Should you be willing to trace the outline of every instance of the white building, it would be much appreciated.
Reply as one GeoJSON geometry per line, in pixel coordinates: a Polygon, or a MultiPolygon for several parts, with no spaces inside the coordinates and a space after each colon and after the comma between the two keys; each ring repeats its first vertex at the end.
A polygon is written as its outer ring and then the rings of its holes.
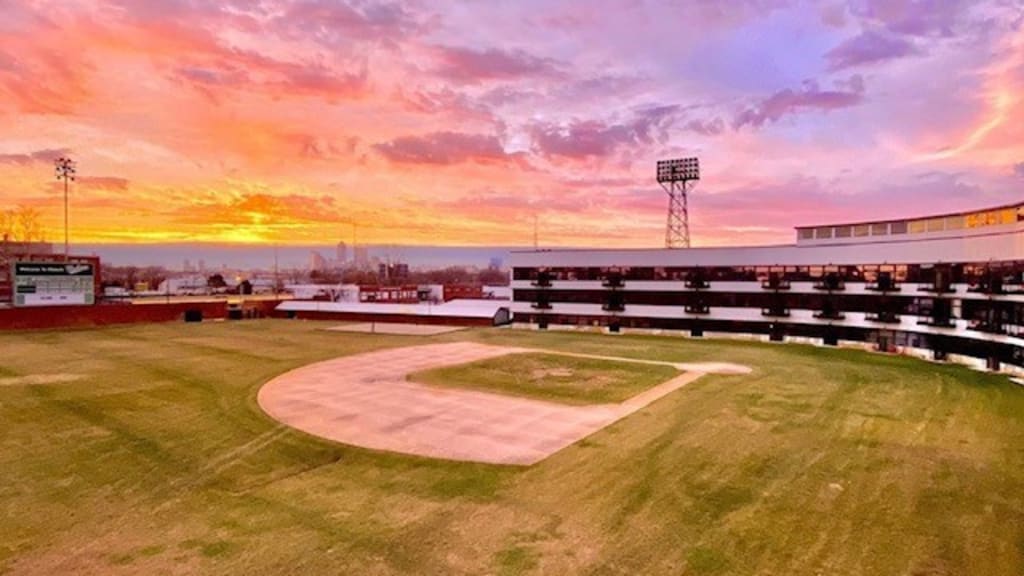
{"type": "Polygon", "coordinates": [[[831,344],[846,341],[866,343],[883,350],[905,349],[926,350],[939,359],[954,355],[977,358],[996,368],[1002,363],[1024,367],[1024,207],[1023,203],[971,212],[917,218],[797,228],[797,243],[779,246],[622,250],[550,250],[515,252],[511,255],[514,322],[542,327],[565,326],[680,331],[699,336],[705,332],[759,334],[774,340],[811,339],[831,344]]]}
{"type": "Polygon", "coordinates": [[[204,275],[198,274],[190,274],[166,279],[159,284],[157,292],[161,294],[182,295],[204,295],[208,293],[209,289],[207,279],[204,275]]]}

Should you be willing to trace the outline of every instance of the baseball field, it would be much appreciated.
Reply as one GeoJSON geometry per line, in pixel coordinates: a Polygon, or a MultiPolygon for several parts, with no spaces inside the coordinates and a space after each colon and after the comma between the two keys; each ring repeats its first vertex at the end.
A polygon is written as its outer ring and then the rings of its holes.
{"type": "MultiPolygon", "coordinates": [[[[392,574],[953,575],[1016,576],[1024,573],[1024,389],[1002,376],[904,358],[846,350],[732,341],[477,329],[427,336],[330,331],[325,323],[270,320],[234,323],[166,324],[86,330],[0,333],[0,574],[392,574]],[[349,398],[367,402],[402,385],[412,394],[476,408],[496,398],[512,417],[537,409],[588,411],[637,402],[592,426],[565,448],[554,442],[531,466],[448,460],[344,444],[282,423],[266,413],[260,389],[316,365],[333,378],[288,399],[313,407],[359,369],[353,358],[396,368],[406,348],[423,347],[419,356],[432,359],[458,349],[480,352],[463,362],[409,363],[407,381],[367,380],[338,404],[340,427],[349,398]],[[749,373],[690,372],[711,362],[749,367],[749,373]]],[[[502,429],[487,438],[518,441],[502,429]]],[[[443,444],[458,446],[458,436],[438,436],[443,444]]],[[[404,407],[404,396],[383,407],[404,407]]]]}

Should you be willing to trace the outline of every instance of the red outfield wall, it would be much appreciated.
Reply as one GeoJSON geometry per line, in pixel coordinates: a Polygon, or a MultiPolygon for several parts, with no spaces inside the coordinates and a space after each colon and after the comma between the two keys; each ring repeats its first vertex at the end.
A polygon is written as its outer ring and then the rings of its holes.
{"type": "MultiPolygon", "coordinates": [[[[183,321],[186,311],[199,310],[204,320],[228,318],[228,303],[224,301],[202,302],[155,303],[149,304],[102,304],[91,306],[76,306],[13,308],[0,308],[0,330],[69,328],[74,327],[88,327],[120,324],[183,321]]],[[[243,309],[249,312],[248,317],[267,317],[279,302],[273,301],[244,302],[243,309]]]]}

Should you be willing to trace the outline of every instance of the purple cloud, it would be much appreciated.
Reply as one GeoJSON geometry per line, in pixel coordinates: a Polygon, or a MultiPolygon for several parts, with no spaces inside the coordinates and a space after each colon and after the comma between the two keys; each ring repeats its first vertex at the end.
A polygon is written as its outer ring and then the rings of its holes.
{"type": "Polygon", "coordinates": [[[674,123],[678,110],[678,106],[658,106],[641,111],[629,122],[618,124],[607,124],[599,120],[573,121],[567,125],[549,124],[539,124],[534,126],[531,131],[535,147],[544,155],[581,159],[589,157],[601,157],[609,155],[621,146],[649,145],[667,140],[669,127],[674,123]]]}
{"type": "Polygon", "coordinates": [[[1014,173],[1018,176],[1024,178],[1024,161],[1023,161],[1016,164],[1015,163],[1014,169],[1014,173]]]}
{"type": "Polygon", "coordinates": [[[854,76],[849,83],[849,89],[827,90],[820,90],[817,84],[813,82],[805,83],[804,88],[798,91],[787,89],[777,92],[754,106],[741,111],[733,120],[734,130],[748,125],[758,128],[769,122],[775,122],[785,116],[804,110],[831,110],[852,107],[864,101],[863,81],[858,76],[854,76]]]}
{"type": "Polygon", "coordinates": [[[476,160],[503,160],[511,157],[503,148],[499,140],[492,135],[459,133],[455,132],[438,132],[421,136],[411,136],[401,137],[388,142],[378,144],[374,146],[385,158],[392,162],[414,164],[454,164],[476,160]]]}
{"type": "Polygon", "coordinates": [[[884,33],[873,31],[865,31],[858,35],[848,39],[824,55],[829,62],[829,69],[835,71],[858,66],[877,63],[895,59],[919,53],[914,44],[904,38],[884,33]]]}
{"type": "Polygon", "coordinates": [[[26,153],[0,154],[0,164],[24,166],[35,163],[51,163],[59,157],[70,155],[70,150],[62,148],[60,149],[44,149],[26,153]]]}
{"type": "Polygon", "coordinates": [[[971,7],[971,2],[964,0],[856,0],[851,3],[851,11],[861,18],[882,26],[894,33],[919,37],[932,36],[948,37],[954,35],[954,29],[958,23],[964,20],[963,13],[971,7]]]}
{"type": "Polygon", "coordinates": [[[717,135],[723,132],[725,128],[725,123],[719,116],[711,120],[691,119],[684,124],[684,128],[688,130],[702,135],[709,136],[717,135]]]}
{"type": "Polygon", "coordinates": [[[530,77],[554,77],[559,73],[554,60],[534,56],[522,50],[506,50],[496,48],[480,51],[465,48],[440,46],[435,49],[439,62],[436,70],[438,74],[449,79],[466,82],[477,82],[483,80],[503,80],[530,77]]]}
{"type": "Polygon", "coordinates": [[[331,44],[352,39],[398,41],[420,29],[420,24],[416,16],[408,11],[400,3],[380,2],[353,2],[329,0],[306,0],[293,3],[268,25],[271,30],[279,30],[283,36],[293,39],[311,38],[331,44]]]}

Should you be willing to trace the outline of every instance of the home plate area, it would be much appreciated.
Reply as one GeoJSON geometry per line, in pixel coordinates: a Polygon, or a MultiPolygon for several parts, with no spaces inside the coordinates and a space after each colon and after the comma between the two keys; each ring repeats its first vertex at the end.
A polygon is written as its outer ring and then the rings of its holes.
{"type": "MultiPolygon", "coordinates": [[[[437,458],[500,464],[531,465],[647,405],[707,373],[747,373],[746,367],[723,363],[695,364],[669,364],[685,372],[620,404],[577,406],[471,390],[436,388],[408,381],[406,375],[422,370],[477,361],[519,352],[542,352],[534,349],[495,346],[466,342],[458,342],[389,349],[334,359],[305,366],[281,375],[264,385],[258,393],[258,405],[275,420],[311,434],[350,445],[437,458]]],[[[638,361],[624,358],[607,358],[625,362],[638,361]]]]}

